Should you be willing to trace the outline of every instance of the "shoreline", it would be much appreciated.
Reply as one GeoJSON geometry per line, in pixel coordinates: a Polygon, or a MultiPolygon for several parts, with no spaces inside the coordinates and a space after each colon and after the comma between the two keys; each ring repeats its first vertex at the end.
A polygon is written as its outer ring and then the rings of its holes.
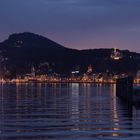
{"type": "Polygon", "coordinates": [[[107,82],[109,81],[102,82],[88,81],[83,81],[85,82],[81,81],[20,81],[16,82],[10,81],[6,81],[4,82],[0,82],[2,84],[10,84],[8,83],[17,84],[19,83],[20,84],[24,83],[22,84],[26,83],[24,84],[36,83],[40,83],[55,84],[59,84],[68,83],[66,84],[72,83],[87,84],[116,84],[116,82],[107,82]]]}
{"type": "MultiPolygon", "coordinates": [[[[21,80],[16,81],[5,80],[1,81],[0,80],[0,84],[25,84],[36,83],[40,83],[55,84],[61,84],[65,83],[68,84],[72,83],[87,84],[116,84],[116,81],[62,81],[64,80],[60,81],[37,81],[33,80],[29,81],[23,80],[19,81],[21,80]]],[[[134,82],[133,85],[135,85],[140,84],[140,83],[138,83],[134,82]]]]}

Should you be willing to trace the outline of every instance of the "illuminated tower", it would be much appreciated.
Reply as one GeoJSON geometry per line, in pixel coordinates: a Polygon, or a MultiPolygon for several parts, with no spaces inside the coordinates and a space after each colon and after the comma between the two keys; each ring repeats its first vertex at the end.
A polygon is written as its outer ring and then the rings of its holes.
{"type": "Polygon", "coordinates": [[[35,69],[34,65],[31,69],[31,73],[32,77],[35,77],[35,69]]]}
{"type": "Polygon", "coordinates": [[[87,72],[88,74],[92,73],[93,69],[91,64],[90,66],[89,64],[87,72]]]}

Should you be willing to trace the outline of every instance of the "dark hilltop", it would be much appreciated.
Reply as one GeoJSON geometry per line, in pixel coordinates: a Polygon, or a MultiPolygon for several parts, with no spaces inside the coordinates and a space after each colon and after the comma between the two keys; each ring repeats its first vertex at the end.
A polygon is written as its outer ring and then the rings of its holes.
{"type": "Polygon", "coordinates": [[[123,56],[120,60],[117,61],[111,58],[110,56],[114,48],[110,49],[99,49],[79,50],[67,48],[49,39],[39,35],[32,33],[24,32],[26,33],[19,33],[10,35],[8,39],[0,43],[0,72],[4,75],[10,77],[16,76],[18,74],[30,73],[32,65],[36,68],[38,73],[55,73],[62,74],[66,75],[71,73],[72,70],[78,69],[81,73],[85,72],[87,68],[90,63],[92,65],[95,72],[104,72],[107,70],[111,72],[117,72],[115,73],[124,72],[136,72],[140,67],[140,55],[139,53],[131,52],[127,50],[121,50],[121,52],[123,56]]]}

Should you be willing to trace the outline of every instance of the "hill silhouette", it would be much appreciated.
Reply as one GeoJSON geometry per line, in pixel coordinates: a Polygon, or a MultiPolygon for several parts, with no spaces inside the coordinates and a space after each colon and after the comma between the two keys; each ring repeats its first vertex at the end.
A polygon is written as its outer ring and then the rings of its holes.
{"type": "Polygon", "coordinates": [[[14,76],[17,74],[25,73],[29,73],[31,69],[32,66],[35,66],[38,70],[40,69],[44,69],[39,67],[46,65],[45,71],[49,72],[47,71],[55,72],[61,74],[69,74],[72,70],[77,69],[79,69],[82,74],[87,68],[87,66],[91,64],[93,67],[95,72],[103,72],[107,70],[111,71],[112,72],[134,72],[138,70],[139,69],[140,55],[140,54],[132,52],[130,52],[127,50],[120,51],[122,52],[124,57],[120,60],[119,61],[115,61],[110,58],[110,55],[113,50],[114,49],[99,49],[79,50],[67,48],[49,39],[39,35],[32,33],[24,32],[26,33],[19,33],[10,35],[8,39],[0,43],[0,53],[1,59],[0,57],[1,65],[1,71],[7,71],[11,74],[10,75],[14,76]]]}

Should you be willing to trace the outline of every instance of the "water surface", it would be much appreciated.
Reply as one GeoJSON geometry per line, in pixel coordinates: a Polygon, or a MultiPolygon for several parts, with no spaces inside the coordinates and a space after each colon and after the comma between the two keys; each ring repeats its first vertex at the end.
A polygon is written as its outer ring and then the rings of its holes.
{"type": "Polygon", "coordinates": [[[75,84],[18,84],[16,85],[12,84],[8,84],[0,85],[0,140],[66,140],[129,140],[140,140],[140,109],[133,106],[128,106],[125,102],[121,102],[115,95],[115,85],[78,84],[74,83],[75,84]]]}

